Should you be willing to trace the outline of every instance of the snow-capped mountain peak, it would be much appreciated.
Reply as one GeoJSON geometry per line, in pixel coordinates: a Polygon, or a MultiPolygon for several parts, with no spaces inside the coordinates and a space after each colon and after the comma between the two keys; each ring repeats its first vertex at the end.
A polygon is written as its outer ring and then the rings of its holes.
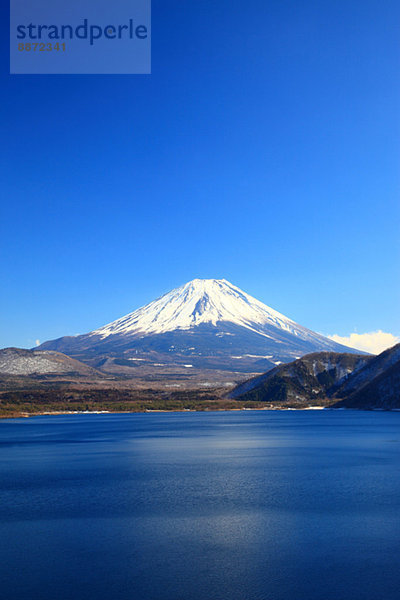
{"type": "Polygon", "coordinates": [[[154,301],[115,321],[92,332],[92,335],[99,336],[104,339],[110,335],[159,334],[177,330],[187,330],[203,324],[210,324],[215,326],[220,322],[232,323],[266,336],[262,329],[268,325],[297,335],[299,330],[307,331],[288,318],[254,298],[224,279],[195,279],[182,286],[171,291],[154,301]]]}
{"type": "MultiPolygon", "coordinates": [[[[183,367],[195,367],[200,369],[227,370],[234,372],[261,372],[283,362],[287,362],[311,352],[329,351],[350,352],[346,348],[329,339],[298,324],[243,291],[224,279],[195,279],[131,313],[89,333],[72,337],[68,336],[46,342],[40,346],[41,350],[56,350],[87,361],[96,366],[110,363],[110,369],[127,369],[130,374],[138,373],[138,365],[144,365],[145,371],[151,364],[156,371],[162,368],[169,369],[172,364],[183,367]]],[[[160,377],[152,371],[148,377],[160,377]]]]}

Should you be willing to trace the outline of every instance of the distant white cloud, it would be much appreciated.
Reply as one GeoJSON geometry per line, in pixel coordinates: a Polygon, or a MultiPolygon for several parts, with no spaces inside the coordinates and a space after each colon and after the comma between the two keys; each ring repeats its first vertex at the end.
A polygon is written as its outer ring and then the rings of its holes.
{"type": "Polygon", "coordinates": [[[354,333],[347,336],[332,335],[328,337],[334,341],[347,346],[373,354],[378,354],[390,347],[400,342],[400,338],[390,333],[381,330],[362,334],[354,333]]]}
{"type": "Polygon", "coordinates": [[[41,340],[37,339],[35,341],[36,346],[39,346],[40,345],[40,341],[41,340]]]}

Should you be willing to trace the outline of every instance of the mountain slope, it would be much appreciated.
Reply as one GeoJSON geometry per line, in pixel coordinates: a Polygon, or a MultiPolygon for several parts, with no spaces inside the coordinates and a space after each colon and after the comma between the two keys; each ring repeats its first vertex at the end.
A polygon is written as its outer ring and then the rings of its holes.
{"type": "Polygon", "coordinates": [[[397,344],[378,355],[371,358],[371,359],[363,368],[342,384],[337,392],[337,396],[348,396],[356,391],[359,392],[373,380],[386,372],[392,366],[400,361],[400,344],[397,344]]]}
{"type": "Polygon", "coordinates": [[[380,409],[400,409],[400,343],[377,356],[331,353],[314,353],[288,364],[276,368],[262,375],[251,379],[239,385],[228,396],[236,400],[264,402],[276,406],[293,406],[303,407],[314,404],[328,405],[337,408],[380,409]]]}
{"type": "Polygon", "coordinates": [[[61,338],[44,343],[40,348],[60,351],[89,361],[99,356],[113,356],[126,358],[143,357],[153,352],[162,355],[162,361],[177,363],[189,362],[196,368],[219,368],[247,372],[263,371],[281,362],[286,362],[313,351],[352,351],[326,338],[303,327],[224,280],[208,279],[195,279],[141,308],[111,323],[84,335],[61,338]]]}
{"type": "Polygon", "coordinates": [[[310,354],[288,364],[282,365],[260,376],[251,379],[239,385],[229,394],[230,398],[248,401],[266,402],[272,404],[282,404],[294,406],[306,404],[317,404],[323,402],[345,381],[354,373],[366,366],[373,358],[369,356],[344,353],[321,352],[310,354]]]}
{"type": "Polygon", "coordinates": [[[337,404],[338,407],[359,408],[379,408],[383,409],[400,408],[400,343],[388,349],[377,356],[372,358],[362,369],[355,373],[346,381],[341,385],[335,394],[335,398],[341,398],[337,404]]]}

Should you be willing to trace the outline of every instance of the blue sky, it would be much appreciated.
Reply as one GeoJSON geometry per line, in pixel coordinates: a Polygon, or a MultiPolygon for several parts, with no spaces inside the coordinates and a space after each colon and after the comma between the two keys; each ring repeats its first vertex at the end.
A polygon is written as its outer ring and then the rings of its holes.
{"type": "Polygon", "coordinates": [[[152,75],[122,76],[9,76],[8,67],[7,3],[2,0],[1,73],[1,265],[0,346],[33,346],[35,341],[88,331],[129,312],[192,278],[225,278],[300,323],[321,333],[345,335],[382,330],[400,336],[399,224],[400,92],[398,30],[399,2],[358,1],[183,1],[154,0],[152,4],[152,75]]]}

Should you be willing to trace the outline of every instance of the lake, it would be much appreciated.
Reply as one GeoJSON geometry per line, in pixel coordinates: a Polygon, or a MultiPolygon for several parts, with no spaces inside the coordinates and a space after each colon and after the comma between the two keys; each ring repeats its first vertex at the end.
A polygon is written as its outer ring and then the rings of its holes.
{"type": "Polygon", "coordinates": [[[48,416],[0,421],[0,596],[8,600],[398,600],[400,592],[400,413],[343,411],[243,411],[237,412],[120,414],[48,416]]]}

